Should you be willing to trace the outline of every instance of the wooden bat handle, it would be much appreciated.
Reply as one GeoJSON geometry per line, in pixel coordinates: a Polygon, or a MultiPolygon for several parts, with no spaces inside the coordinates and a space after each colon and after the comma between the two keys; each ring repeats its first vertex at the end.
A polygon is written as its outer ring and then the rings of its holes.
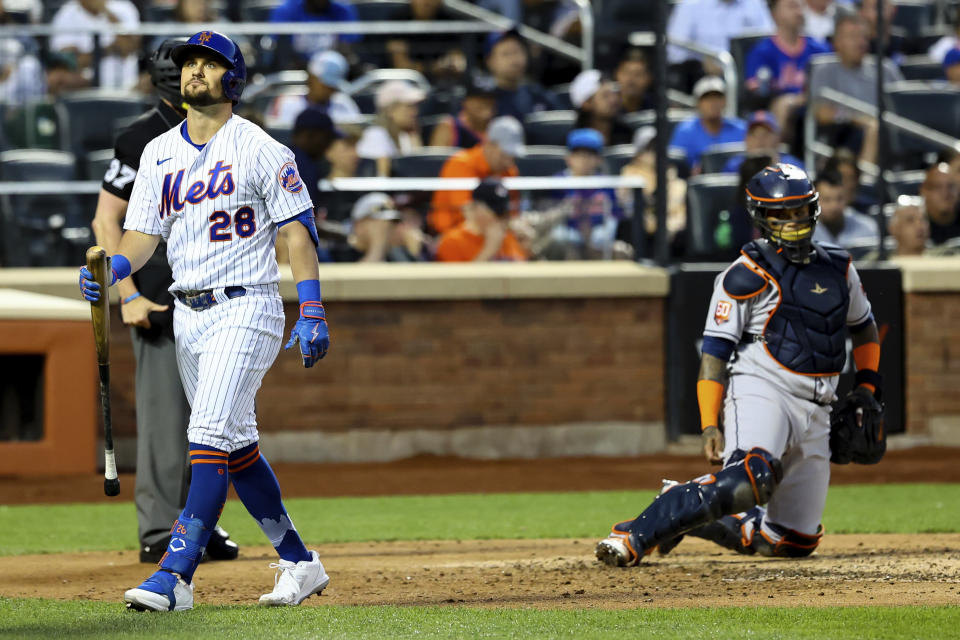
{"type": "Polygon", "coordinates": [[[99,246],[93,246],[86,251],[86,264],[89,271],[93,274],[94,278],[100,285],[100,297],[98,301],[91,304],[91,311],[98,361],[101,366],[109,364],[109,290],[110,280],[108,276],[106,250],[99,246]]]}

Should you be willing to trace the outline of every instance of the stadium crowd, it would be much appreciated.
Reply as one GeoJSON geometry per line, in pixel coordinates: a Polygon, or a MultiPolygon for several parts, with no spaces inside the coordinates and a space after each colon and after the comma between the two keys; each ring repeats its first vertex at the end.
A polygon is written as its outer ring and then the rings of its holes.
{"type": "MultiPolygon", "coordinates": [[[[877,120],[856,106],[823,98],[828,89],[876,107],[876,52],[883,53],[883,77],[897,96],[943,96],[947,109],[915,108],[891,94],[887,107],[953,137],[960,131],[960,15],[948,0],[903,4],[885,1],[884,32],[878,36],[877,0],[680,0],[671,4],[668,37],[732,52],[739,86],[729,87],[717,62],[675,45],[668,48],[669,127],[655,130],[653,51],[627,45],[626,33],[649,29],[654,3],[638,0],[604,0],[595,4],[598,46],[597,69],[586,69],[523,37],[518,29],[463,35],[432,31],[414,36],[342,34],[271,35],[268,23],[260,36],[238,36],[250,73],[239,112],[291,147],[315,203],[324,259],[331,261],[438,261],[635,258],[652,256],[657,221],[652,204],[657,185],[655,142],[659,134],[668,139],[666,236],[672,260],[727,260],[754,234],[743,205],[743,185],[760,167],[779,161],[805,166],[816,178],[822,211],[817,238],[846,246],[860,261],[879,258],[883,235],[887,254],[950,254],[960,250],[960,154],[893,131],[886,145],[886,208],[879,207],[876,174],[879,147],[877,120]],[[474,191],[356,193],[333,188],[339,177],[478,177],[484,182],[474,191]],[[561,189],[510,194],[498,179],[515,176],[642,176],[648,185],[639,203],[632,189],[561,189]],[[804,127],[809,120],[819,151],[811,156],[804,127]]],[[[97,39],[87,30],[109,25],[136,27],[143,22],[345,23],[371,20],[443,22],[466,19],[439,0],[175,0],[0,0],[0,25],[50,24],[51,36],[0,35],[0,184],[28,180],[103,179],[113,134],[154,99],[147,63],[165,37],[105,34],[97,39]]],[[[93,213],[88,199],[55,193],[0,196],[6,238],[0,247],[0,265],[74,264],[93,213]]],[[[478,0],[475,4],[577,44],[581,27],[573,0],[478,0]]]]}

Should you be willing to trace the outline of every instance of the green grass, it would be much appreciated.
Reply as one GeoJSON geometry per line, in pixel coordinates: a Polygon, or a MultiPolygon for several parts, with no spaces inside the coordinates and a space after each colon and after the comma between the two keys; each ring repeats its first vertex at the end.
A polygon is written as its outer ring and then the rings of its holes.
{"type": "Polygon", "coordinates": [[[870,638],[960,638],[960,607],[881,608],[877,607],[834,608],[639,609],[616,611],[582,610],[497,610],[454,607],[306,607],[287,609],[200,606],[193,611],[174,614],[137,614],[110,603],[0,599],[0,636],[7,638],[152,638],[214,638],[223,639],[274,638],[468,638],[695,638],[699,640],[741,638],[791,638],[816,640],[870,638]]]}
{"type": "MultiPolygon", "coordinates": [[[[312,544],[372,540],[548,538],[592,537],[605,535],[611,523],[634,516],[654,497],[653,491],[520,494],[478,494],[365,498],[288,499],[287,506],[299,530],[312,544]]],[[[0,506],[0,555],[129,549],[136,548],[136,520],[133,502],[99,504],[0,506]]],[[[960,503],[960,485],[908,485],[839,486],[830,490],[823,522],[829,533],[912,533],[957,531],[956,505],[960,503]]],[[[266,544],[262,533],[238,502],[232,499],[225,508],[222,524],[240,544],[266,544]]]]}

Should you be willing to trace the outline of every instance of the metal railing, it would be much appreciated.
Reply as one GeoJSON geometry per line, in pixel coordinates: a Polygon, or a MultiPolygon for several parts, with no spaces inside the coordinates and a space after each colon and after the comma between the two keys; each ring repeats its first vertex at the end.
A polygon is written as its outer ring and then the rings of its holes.
{"type": "Polygon", "coordinates": [[[436,21],[368,21],[346,22],[264,22],[260,23],[248,22],[180,23],[143,22],[135,27],[109,24],[94,26],[53,26],[49,24],[27,25],[0,25],[0,37],[51,36],[60,33],[91,33],[95,39],[94,51],[99,50],[99,40],[106,35],[181,36],[206,29],[222,32],[232,36],[267,35],[371,35],[482,34],[516,27],[521,36],[562,56],[580,63],[583,69],[593,68],[594,24],[589,0],[576,0],[581,25],[582,45],[578,46],[528,26],[518,25],[500,15],[462,0],[445,0],[444,5],[456,12],[476,20],[436,21]]]}
{"type": "MultiPolygon", "coordinates": [[[[890,111],[883,111],[883,122],[896,130],[909,134],[933,145],[960,152],[960,140],[940,131],[904,117],[890,111]]],[[[812,170],[815,166],[816,157],[831,157],[835,148],[816,139],[817,124],[815,114],[815,104],[811,104],[806,113],[804,124],[804,133],[806,153],[805,160],[808,168],[812,170]]],[[[877,118],[878,110],[876,106],[857,99],[831,88],[826,87],[813,99],[821,99],[873,118],[877,118]]],[[[862,162],[862,168],[871,175],[879,175],[879,167],[862,162]]]]}
{"type": "MultiPolygon", "coordinates": [[[[715,49],[696,42],[672,39],[668,37],[666,41],[668,45],[676,46],[711,59],[721,66],[726,87],[726,114],[731,117],[736,117],[738,112],[738,75],[735,62],[732,56],[728,51],[715,49]]],[[[656,35],[651,32],[633,32],[629,38],[630,45],[641,47],[650,47],[656,45],[656,35]]]]}

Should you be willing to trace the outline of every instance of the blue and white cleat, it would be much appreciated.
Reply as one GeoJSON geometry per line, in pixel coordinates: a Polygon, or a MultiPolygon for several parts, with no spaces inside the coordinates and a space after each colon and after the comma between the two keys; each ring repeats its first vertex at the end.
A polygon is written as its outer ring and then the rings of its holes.
{"type": "Polygon", "coordinates": [[[124,599],[129,609],[140,611],[178,611],[189,610],[193,608],[193,585],[185,582],[178,576],[168,571],[158,570],[139,586],[125,592],[124,599]]]}
{"type": "Polygon", "coordinates": [[[270,567],[276,569],[275,586],[272,592],[261,596],[258,603],[263,606],[296,606],[311,595],[320,594],[330,581],[316,551],[310,551],[311,560],[294,563],[283,559],[278,563],[271,563],[270,567]]]}

